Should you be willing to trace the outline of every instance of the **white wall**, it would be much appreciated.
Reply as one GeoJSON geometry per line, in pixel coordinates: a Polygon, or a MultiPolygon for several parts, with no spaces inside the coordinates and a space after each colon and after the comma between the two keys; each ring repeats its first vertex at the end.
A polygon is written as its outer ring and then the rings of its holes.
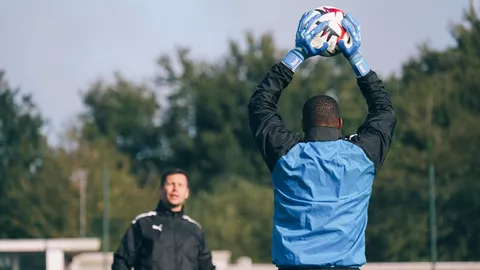
{"type": "MultiPolygon", "coordinates": [[[[230,262],[231,256],[229,251],[212,251],[213,261],[217,268],[217,270],[277,270],[277,268],[271,264],[252,264],[251,258],[245,257],[241,257],[234,263],[230,262]]],[[[95,252],[93,253],[85,253],[75,256],[70,266],[69,270],[108,270],[113,260],[112,253],[107,253],[105,258],[103,254],[99,252],[95,252]],[[107,262],[107,267],[102,267],[105,262],[107,262]]],[[[367,270],[431,270],[432,268],[430,263],[426,262],[421,262],[417,263],[370,263],[364,266],[362,269],[367,270]]],[[[436,264],[436,270],[480,270],[480,262],[444,262],[436,264]]]]}

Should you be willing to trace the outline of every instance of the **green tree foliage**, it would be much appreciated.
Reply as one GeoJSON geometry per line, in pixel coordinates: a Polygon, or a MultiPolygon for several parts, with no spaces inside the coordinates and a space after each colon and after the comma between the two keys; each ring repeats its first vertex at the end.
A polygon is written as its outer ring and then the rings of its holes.
{"type": "Polygon", "coordinates": [[[154,208],[158,195],[158,189],[142,189],[138,187],[135,176],[130,171],[131,166],[129,157],[118,152],[115,145],[110,142],[105,138],[97,138],[96,140],[87,142],[82,140],[78,131],[71,129],[65,139],[64,145],[75,145],[74,150],[64,146],[58,151],[57,159],[62,162],[62,167],[66,169],[64,182],[67,181],[75,192],[74,198],[75,206],[74,227],[78,237],[79,225],[79,202],[80,192],[78,184],[72,181],[72,175],[77,169],[85,170],[87,183],[86,188],[87,236],[102,237],[102,222],[104,207],[103,194],[104,190],[103,181],[107,179],[109,186],[109,201],[110,235],[111,247],[115,249],[128,226],[136,215],[154,208]]]}
{"type": "MultiPolygon", "coordinates": [[[[103,207],[102,190],[102,173],[104,168],[108,170],[111,185],[110,192],[110,216],[114,221],[111,230],[112,235],[111,239],[112,243],[118,243],[129,223],[140,212],[145,211],[145,204],[154,204],[158,196],[158,190],[138,189],[135,177],[130,172],[130,162],[128,158],[117,151],[116,147],[105,137],[98,137],[87,141],[74,129],[68,130],[62,147],[54,148],[47,145],[41,131],[45,121],[28,95],[21,96],[19,90],[12,89],[7,83],[2,72],[0,76],[0,226],[0,238],[79,237],[79,188],[71,179],[72,173],[77,169],[87,170],[87,236],[101,237],[101,220],[103,207]]],[[[90,127],[84,124],[85,129],[90,127]]]]}
{"type": "Polygon", "coordinates": [[[475,213],[479,213],[480,209],[478,174],[479,163],[476,157],[480,151],[478,144],[480,131],[478,124],[480,104],[478,91],[480,82],[476,73],[480,63],[480,49],[476,43],[480,41],[480,21],[475,17],[468,14],[465,26],[457,26],[452,30],[457,45],[444,51],[435,51],[426,46],[422,47],[418,58],[412,59],[404,65],[403,76],[391,84],[397,114],[399,121],[394,146],[380,176],[376,181],[370,211],[371,215],[368,238],[369,242],[368,257],[375,260],[427,260],[429,255],[428,182],[427,178],[429,161],[432,160],[436,169],[439,248],[439,260],[470,260],[479,258],[479,217],[475,213]]]}
{"type": "Polygon", "coordinates": [[[209,247],[214,250],[223,249],[227,248],[231,252],[234,259],[247,254],[255,261],[264,261],[270,257],[270,253],[273,206],[273,194],[270,188],[264,187],[239,178],[231,178],[219,180],[211,192],[202,192],[193,198],[186,206],[186,212],[190,215],[198,220],[204,229],[209,247]]]}
{"type": "Polygon", "coordinates": [[[0,214],[0,237],[56,237],[70,234],[66,227],[69,216],[69,202],[71,194],[66,186],[59,181],[58,175],[50,173],[60,169],[55,160],[49,154],[53,151],[47,147],[45,139],[40,132],[45,122],[29,95],[21,95],[19,89],[12,89],[7,83],[4,73],[0,73],[0,214]],[[49,196],[53,193],[59,196],[49,196]]]}
{"type": "Polygon", "coordinates": [[[114,83],[110,85],[103,82],[99,81],[92,85],[83,95],[83,102],[86,108],[86,112],[81,115],[82,129],[82,139],[88,141],[94,141],[100,138],[104,138],[115,144],[118,150],[130,157],[133,172],[139,177],[139,183],[142,185],[151,180],[151,176],[150,172],[161,165],[162,161],[161,151],[159,151],[161,144],[158,126],[157,128],[159,103],[158,105],[155,93],[149,89],[146,85],[138,85],[127,81],[121,75],[116,74],[114,83]]]}

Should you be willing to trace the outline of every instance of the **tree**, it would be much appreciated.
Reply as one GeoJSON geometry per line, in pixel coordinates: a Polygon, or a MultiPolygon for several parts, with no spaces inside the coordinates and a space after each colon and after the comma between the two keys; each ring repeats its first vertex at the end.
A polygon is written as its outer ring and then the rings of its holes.
{"type": "Polygon", "coordinates": [[[0,75],[0,213],[0,222],[1,232],[0,237],[16,238],[25,237],[42,237],[57,236],[65,233],[63,221],[68,213],[68,190],[63,186],[57,184],[55,175],[49,174],[50,178],[44,177],[48,171],[58,169],[56,162],[51,158],[49,149],[41,132],[45,121],[38,111],[29,94],[20,95],[20,89],[13,89],[8,85],[3,71],[0,75]],[[53,193],[60,196],[48,196],[53,193]]]}
{"type": "Polygon", "coordinates": [[[214,250],[230,250],[234,259],[240,256],[248,256],[256,262],[271,262],[270,254],[271,236],[273,209],[273,194],[270,188],[264,187],[239,178],[217,180],[211,193],[202,192],[189,201],[186,208],[188,214],[197,219],[204,229],[209,247],[214,250]]]}
{"type": "MultiPolygon", "coordinates": [[[[78,213],[79,205],[79,188],[70,180],[73,172],[80,169],[85,171],[87,182],[86,188],[87,236],[101,238],[103,234],[103,212],[105,207],[104,202],[104,179],[108,181],[110,232],[110,248],[113,250],[117,248],[125,231],[137,215],[154,209],[158,198],[158,186],[160,182],[159,178],[152,179],[156,185],[149,184],[148,188],[139,188],[136,176],[131,171],[130,157],[126,154],[119,153],[117,146],[106,138],[99,137],[91,141],[84,141],[82,135],[83,130],[71,126],[66,133],[62,142],[62,147],[57,150],[57,159],[62,162],[62,166],[68,177],[64,178],[63,182],[67,182],[76,193],[73,197],[77,209],[73,212],[78,213]]],[[[70,216],[75,223],[74,227],[78,229],[79,215],[75,214],[70,216]]]]}
{"type": "Polygon", "coordinates": [[[126,80],[121,75],[116,74],[114,83],[109,85],[101,81],[94,83],[83,95],[83,101],[86,107],[86,112],[81,115],[82,136],[84,141],[94,141],[99,138],[104,138],[116,145],[117,149],[130,157],[133,172],[138,176],[140,186],[151,180],[151,172],[162,166],[163,151],[161,151],[162,145],[157,124],[158,120],[159,106],[155,93],[145,85],[137,85],[126,80]]]}
{"type": "Polygon", "coordinates": [[[370,248],[369,257],[375,260],[425,260],[429,258],[428,197],[428,167],[430,159],[434,162],[436,170],[439,248],[439,260],[475,260],[480,257],[478,246],[478,234],[472,233],[478,230],[480,223],[476,215],[471,214],[480,211],[477,193],[480,192],[476,174],[480,165],[475,157],[479,152],[476,142],[480,136],[480,131],[477,124],[479,115],[478,90],[480,80],[474,74],[480,63],[478,56],[480,52],[476,42],[480,41],[480,25],[478,19],[470,14],[466,18],[467,26],[457,26],[452,33],[457,42],[456,46],[442,51],[435,51],[423,45],[419,58],[409,60],[404,66],[402,77],[391,85],[397,85],[394,98],[397,115],[399,121],[394,148],[386,162],[387,166],[377,181],[373,196],[369,232],[370,248]]]}

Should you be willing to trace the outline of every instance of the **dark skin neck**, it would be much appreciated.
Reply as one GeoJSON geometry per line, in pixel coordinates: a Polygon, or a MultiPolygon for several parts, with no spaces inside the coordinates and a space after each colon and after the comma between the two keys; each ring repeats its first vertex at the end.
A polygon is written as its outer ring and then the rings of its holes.
{"type": "Polygon", "coordinates": [[[302,129],[304,132],[311,128],[312,127],[325,127],[336,128],[340,130],[342,130],[341,129],[343,125],[343,120],[344,119],[340,118],[339,119],[326,122],[321,122],[315,123],[312,125],[305,126],[303,120],[303,118],[301,122],[302,129]]]}

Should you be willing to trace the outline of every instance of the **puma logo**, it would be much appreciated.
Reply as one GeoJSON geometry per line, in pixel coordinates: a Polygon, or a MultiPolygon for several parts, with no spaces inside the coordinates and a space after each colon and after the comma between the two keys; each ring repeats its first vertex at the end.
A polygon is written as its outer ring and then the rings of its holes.
{"type": "Polygon", "coordinates": [[[152,225],[152,229],[160,231],[162,231],[162,229],[163,225],[161,224],[157,225],[152,225]]]}

